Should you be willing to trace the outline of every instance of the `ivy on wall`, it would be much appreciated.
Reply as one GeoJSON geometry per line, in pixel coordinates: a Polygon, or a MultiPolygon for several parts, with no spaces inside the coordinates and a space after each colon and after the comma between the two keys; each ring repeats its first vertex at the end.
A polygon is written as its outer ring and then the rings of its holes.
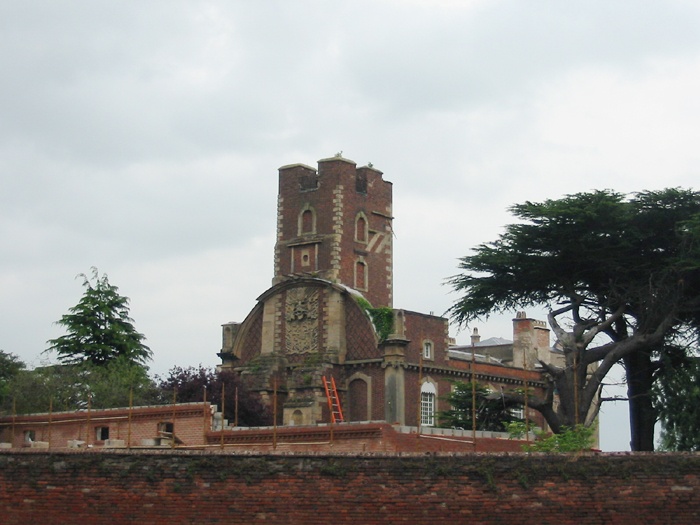
{"type": "Polygon", "coordinates": [[[370,318],[378,335],[380,343],[385,341],[393,331],[393,326],[394,318],[393,309],[388,307],[379,307],[375,308],[365,299],[361,297],[357,298],[357,302],[361,308],[365,311],[370,318]]]}

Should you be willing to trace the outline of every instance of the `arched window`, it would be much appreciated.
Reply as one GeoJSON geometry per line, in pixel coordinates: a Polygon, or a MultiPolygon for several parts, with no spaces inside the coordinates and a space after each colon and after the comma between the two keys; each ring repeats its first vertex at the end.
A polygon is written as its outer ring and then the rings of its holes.
{"type": "Polygon", "coordinates": [[[421,416],[421,426],[435,426],[436,397],[437,395],[437,389],[433,383],[426,381],[421,386],[420,412],[421,416]]]}
{"type": "Polygon", "coordinates": [[[432,341],[428,340],[424,340],[423,343],[422,356],[424,360],[433,360],[434,358],[433,345],[432,341]]]}
{"type": "Polygon", "coordinates": [[[315,211],[311,206],[306,206],[299,215],[298,222],[298,235],[311,234],[316,232],[316,216],[315,211]]]}
{"type": "Polygon", "coordinates": [[[356,218],[355,225],[355,242],[366,243],[368,242],[368,223],[366,217],[363,213],[359,213],[356,218]]]}
{"type": "Polygon", "coordinates": [[[368,275],[368,271],[367,264],[362,259],[358,259],[355,264],[355,274],[354,278],[355,282],[355,289],[360,290],[367,290],[368,275]]]}
{"type": "Polygon", "coordinates": [[[349,396],[348,417],[348,421],[365,421],[370,419],[370,409],[369,404],[370,400],[369,393],[369,387],[367,381],[361,378],[354,378],[349,383],[348,392],[349,396]]]}

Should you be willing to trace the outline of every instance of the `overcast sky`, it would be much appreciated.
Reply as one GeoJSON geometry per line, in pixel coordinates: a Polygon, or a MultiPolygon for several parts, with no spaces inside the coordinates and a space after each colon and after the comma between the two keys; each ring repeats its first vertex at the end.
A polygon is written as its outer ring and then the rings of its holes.
{"type": "MultiPolygon", "coordinates": [[[[457,271],[457,260],[475,246],[495,239],[511,219],[506,208],[515,203],[604,188],[625,192],[696,185],[700,153],[700,3],[693,1],[478,1],[400,0],[342,1],[64,1],[3,0],[0,13],[0,349],[17,354],[32,367],[43,363],[46,340],[63,334],[54,323],[83,295],[79,274],[95,266],[131,300],[131,314],[154,353],[152,372],[162,374],[175,365],[216,365],[221,323],[242,320],[272,281],[278,167],[299,162],[311,165],[338,152],[362,165],[371,162],[394,186],[394,307],[441,314],[457,299],[443,282],[457,271]]],[[[619,403],[604,407],[602,429],[604,450],[628,449],[626,407],[619,403]]],[[[475,326],[483,336],[511,337],[511,314],[452,333],[464,344],[475,326]]]]}

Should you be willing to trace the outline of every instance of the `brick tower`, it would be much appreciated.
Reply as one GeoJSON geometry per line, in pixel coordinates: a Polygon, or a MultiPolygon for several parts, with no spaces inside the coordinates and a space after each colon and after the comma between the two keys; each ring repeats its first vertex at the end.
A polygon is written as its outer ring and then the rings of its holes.
{"type": "MultiPolygon", "coordinates": [[[[279,168],[278,208],[273,281],[243,321],[224,324],[220,369],[235,371],[271,407],[276,408],[275,421],[299,427],[329,422],[335,418],[333,399],[341,401],[344,422],[381,421],[423,428],[438,425],[440,412],[450,408],[443,396],[453,390],[453,380],[481,382],[495,391],[523,388],[523,384],[541,394],[547,386],[538,369],[528,369],[541,352],[550,351],[538,333],[546,327],[519,315],[516,332],[521,333],[518,342],[528,360],[518,368],[501,360],[453,349],[447,318],[393,308],[392,184],[383,179],[383,173],[370,166],[358,167],[353,161],[337,156],[318,161],[318,168],[296,163],[279,168]],[[327,387],[329,378],[338,390],[331,395],[327,387]]],[[[543,429],[544,419],[530,419],[543,429]]],[[[509,345],[511,356],[516,345],[509,345]]]]}
{"type": "Polygon", "coordinates": [[[382,179],[382,172],[368,166],[357,168],[354,161],[338,156],[318,161],[318,170],[303,164],[286,165],[279,169],[278,213],[274,285],[291,276],[310,275],[345,285],[362,293],[373,306],[392,306],[392,184],[382,179]]]}

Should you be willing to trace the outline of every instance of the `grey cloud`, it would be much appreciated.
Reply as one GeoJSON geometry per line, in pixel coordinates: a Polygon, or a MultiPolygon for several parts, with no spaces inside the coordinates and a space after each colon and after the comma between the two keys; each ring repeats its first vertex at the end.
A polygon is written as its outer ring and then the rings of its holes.
{"type": "Polygon", "coordinates": [[[700,35],[697,30],[698,8],[687,4],[589,1],[585,2],[529,2],[507,1],[464,12],[462,16],[438,10],[418,12],[419,16],[396,16],[394,24],[383,29],[377,39],[357,39],[352,46],[348,45],[348,59],[357,88],[392,111],[391,116],[401,118],[414,111],[459,109],[473,107],[483,103],[508,103],[509,98],[518,98],[539,83],[565,71],[591,64],[636,68],[649,58],[677,55],[679,48],[695,54],[700,46],[700,35]]]}

